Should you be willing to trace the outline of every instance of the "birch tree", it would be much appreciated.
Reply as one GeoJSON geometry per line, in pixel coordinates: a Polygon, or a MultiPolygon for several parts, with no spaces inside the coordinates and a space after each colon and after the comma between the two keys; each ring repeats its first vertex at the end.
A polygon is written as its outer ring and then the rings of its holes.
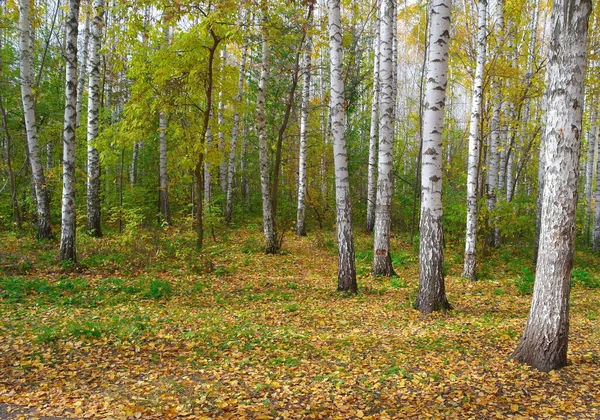
{"type": "MultiPolygon", "coordinates": [[[[242,102],[244,91],[244,83],[246,68],[246,64],[249,41],[248,36],[244,40],[242,48],[242,54],[240,64],[240,73],[238,79],[238,89],[236,99],[236,109],[233,120],[228,166],[226,196],[226,204],[225,221],[230,224],[232,220],[233,204],[233,187],[235,171],[235,164],[237,144],[239,132],[240,116],[240,112],[239,108],[243,106],[242,102]]],[[[244,20],[247,26],[249,13],[250,12],[246,12],[246,16],[244,20]]]]}
{"type": "Polygon", "coordinates": [[[375,34],[373,48],[374,52],[373,65],[373,81],[371,111],[371,120],[369,138],[368,173],[367,188],[367,224],[366,228],[368,232],[373,232],[375,221],[376,189],[378,129],[379,123],[379,94],[380,86],[379,81],[380,47],[380,7],[377,5],[375,34]]]}
{"type": "Polygon", "coordinates": [[[545,182],[543,192],[542,221],[540,239],[540,244],[532,302],[524,333],[512,357],[545,372],[565,366],[567,362],[569,323],[569,298],[575,239],[575,218],[577,199],[582,122],[583,88],[586,68],[587,32],[592,0],[555,0],[553,4],[550,32],[551,36],[547,72],[546,104],[545,157],[545,182]]]}
{"type": "Polygon", "coordinates": [[[36,201],[37,211],[37,222],[38,228],[37,237],[41,240],[52,236],[51,228],[49,198],[44,172],[40,157],[36,120],[35,101],[33,90],[33,58],[30,13],[30,2],[26,0],[20,0],[20,61],[21,95],[23,106],[28,149],[36,201]]]}
{"type": "Polygon", "coordinates": [[[303,77],[302,92],[300,126],[300,141],[299,160],[298,183],[297,215],[296,234],[299,236],[306,236],[305,217],[307,182],[307,176],[306,171],[308,122],[311,75],[311,59],[312,45],[311,38],[308,37],[304,53],[303,64],[303,77]]]}
{"type": "Polygon", "coordinates": [[[172,223],[170,214],[168,181],[167,166],[167,153],[168,149],[167,140],[167,128],[168,120],[165,112],[161,111],[159,114],[159,205],[162,222],[170,225],[172,223]]]}
{"type": "Polygon", "coordinates": [[[79,0],[70,0],[66,26],[66,78],[64,124],[63,135],[63,170],[62,215],[60,250],[60,261],[76,261],[76,226],[75,185],[75,167],[76,163],[75,154],[76,143],[75,132],[77,121],[77,73],[78,59],[77,50],[79,5],[79,0]]]}
{"type": "Polygon", "coordinates": [[[259,153],[263,216],[263,228],[265,239],[265,252],[268,254],[273,254],[277,252],[278,248],[275,231],[274,220],[270,190],[270,182],[268,160],[266,119],[265,112],[265,99],[267,82],[269,71],[269,47],[266,34],[266,28],[264,28],[262,38],[262,57],[261,70],[258,88],[257,99],[257,124],[259,143],[259,153]]]}
{"type": "Polygon", "coordinates": [[[227,166],[225,134],[225,119],[224,115],[225,107],[223,97],[224,72],[227,59],[227,49],[225,45],[220,54],[221,63],[220,68],[220,89],[218,95],[217,119],[218,123],[217,137],[219,141],[218,145],[220,153],[219,176],[219,184],[222,192],[226,194],[227,186],[227,166]]]}
{"type": "Polygon", "coordinates": [[[477,24],[477,57],[471,105],[471,111],[469,127],[469,148],[467,182],[467,213],[466,232],[464,264],[462,277],[472,280],[476,280],[476,256],[477,222],[477,190],[479,161],[481,140],[480,126],[483,80],[483,76],[486,53],[486,22],[487,0],[479,0],[477,4],[478,17],[477,24]]]}
{"type": "Polygon", "coordinates": [[[428,46],[429,50],[427,54],[428,59],[423,117],[423,144],[421,186],[422,191],[420,229],[420,252],[419,291],[414,307],[425,314],[439,310],[446,310],[452,308],[446,299],[443,269],[443,240],[442,181],[443,167],[442,135],[444,128],[444,115],[446,94],[450,29],[451,0],[432,0],[430,7],[428,46]]]}
{"type": "Polygon", "coordinates": [[[82,106],[84,97],[85,81],[87,75],[88,57],[88,52],[90,32],[90,19],[89,12],[86,10],[86,17],[83,35],[83,40],[81,52],[81,62],[79,68],[79,73],[77,85],[77,103],[76,107],[77,123],[77,127],[80,126],[82,106]]]}
{"type": "Polygon", "coordinates": [[[87,154],[87,223],[86,228],[90,235],[97,237],[102,236],[101,225],[100,180],[100,163],[99,154],[95,146],[95,141],[98,136],[99,114],[99,107],[101,103],[100,86],[100,64],[101,60],[100,49],[104,16],[104,0],[94,0],[93,5],[93,19],[91,27],[89,59],[90,63],[88,87],[87,154]]]}
{"type": "Polygon", "coordinates": [[[327,0],[328,7],[330,59],[330,112],[335,174],[336,200],[336,211],[338,250],[338,291],[357,293],[357,288],[354,249],[352,231],[349,186],[348,163],[345,134],[344,83],[342,70],[343,58],[340,0],[327,0]]]}
{"type": "Polygon", "coordinates": [[[585,197],[585,221],[584,232],[585,238],[588,244],[590,243],[591,209],[592,189],[594,170],[594,161],[596,145],[596,106],[593,99],[592,101],[592,109],[590,127],[587,138],[588,143],[586,170],[585,197]]]}
{"type": "Polygon", "coordinates": [[[594,194],[594,203],[595,201],[594,210],[593,220],[592,235],[592,248],[593,252],[598,253],[600,252],[600,182],[598,182],[600,179],[600,151],[598,154],[598,158],[596,162],[596,188],[594,194]]]}
{"type": "Polygon", "coordinates": [[[380,87],[379,110],[378,174],[377,184],[374,233],[374,257],[372,274],[388,276],[395,274],[392,265],[390,250],[391,213],[392,195],[392,175],[394,128],[394,95],[393,42],[393,29],[394,9],[393,0],[382,0],[381,5],[380,50],[380,58],[379,81],[380,87]]]}

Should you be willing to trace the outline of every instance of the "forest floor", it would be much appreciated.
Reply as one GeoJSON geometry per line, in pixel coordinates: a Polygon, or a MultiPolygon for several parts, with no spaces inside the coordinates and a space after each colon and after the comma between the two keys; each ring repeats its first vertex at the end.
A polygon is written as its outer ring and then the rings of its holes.
{"type": "Polygon", "coordinates": [[[0,413],[11,418],[42,416],[89,418],[326,418],[600,418],[600,290],[599,285],[600,261],[588,252],[578,251],[571,301],[570,365],[558,371],[544,374],[509,360],[524,327],[531,298],[531,252],[505,246],[482,258],[480,282],[461,280],[461,249],[447,249],[446,290],[454,310],[425,317],[412,308],[418,282],[417,250],[398,237],[393,242],[395,278],[371,278],[372,239],[358,232],[356,242],[360,293],[352,298],[336,293],[336,248],[332,232],[312,232],[306,239],[287,234],[281,255],[263,255],[259,223],[242,230],[225,230],[201,252],[195,249],[193,234],[182,229],[145,230],[134,234],[97,239],[81,236],[79,244],[80,266],[57,266],[58,244],[5,233],[0,236],[0,413]]]}

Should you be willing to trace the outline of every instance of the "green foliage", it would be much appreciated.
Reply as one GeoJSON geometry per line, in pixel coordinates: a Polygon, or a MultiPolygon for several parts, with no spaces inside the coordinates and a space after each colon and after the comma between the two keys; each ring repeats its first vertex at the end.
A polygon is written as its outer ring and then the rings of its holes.
{"type": "Polygon", "coordinates": [[[581,286],[589,289],[593,289],[600,288],[600,279],[597,277],[593,277],[587,270],[583,269],[572,269],[572,278],[574,286],[581,286]]]}
{"type": "Polygon", "coordinates": [[[516,278],[515,282],[515,286],[519,294],[524,295],[530,294],[533,292],[533,288],[535,279],[534,273],[528,268],[524,268],[521,275],[516,278]]]}
{"type": "Polygon", "coordinates": [[[172,288],[171,283],[167,281],[157,280],[152,280],[148,286],[148,290],[144,296],[150,298],[158,300],[159,299],[165,299],[169,298],[172,294],[172,288]]]}

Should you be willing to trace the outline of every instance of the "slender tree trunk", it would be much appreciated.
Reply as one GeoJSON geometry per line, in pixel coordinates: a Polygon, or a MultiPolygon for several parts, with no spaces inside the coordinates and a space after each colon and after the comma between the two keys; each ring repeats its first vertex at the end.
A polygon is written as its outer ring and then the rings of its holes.
{"type": "Polygon", "coordinates": [[[392,195],[392,177],[394,130],[394,99],[393,39],[393,27],[394,11],[393,0],[382,0],[381,6],[380,51],[380,63],[379,80],[380,86],[379,111],[379,133],[378,168],[374,236],[374,257],[372,275],[391,276],[395,274],[392,265],[390,250],[391,215],[392,195]]]}
{"type": "Polygon", "coordinates": [[[598,156],[596,163],[596,189],[594,193],[594,213],[593,217],[592,240],[592,249],[594,253],[600,253],[600,181],[600,150],[598,156]]]}
{"type": "Polygon", "coordinates": [[[337,235],[338,241],[338,291],[357,293],[357,287],[350,204],[349,187],[348,161],[345,135],[344,82],[342,71],[343,58],[341,22],[340,0],[327,0],[328,7],[330,46],[330,112],[335,174],[337,235]]]}
{"type": "Polygon", "coordinates": [[[444,114],[446,94],[450,29],[451,0],[432,0],[430,7],[427,77],[423,123],[423,144],[421,184],[422,192],[420,228],[420,262],[419,291],[414,307],[425,314],[440,310],[446,310],[452,308],[446,299],[443,266],[443,240],[442,181],[443,167],[442,135],[444,127],[444,114]]]}
{"type": "Polygon", "coordinates": [[[138,170],[137,165],[138,163],[139,153],[141,146],[141,141],[135,141],[133,146],[131,163],[129,177],[130,175],[130,185],[135,186],[137,182],[137,178],[138,170]]]}
{"type": "MultiPolygon", "coordinates": [[[[259,142],[259,153],[263,215],[263,227],[265,238],[265,252],[272,255],[278,251],[275,228],[273,216],[272,202],[270,192],[270,186],[267,143],[267,135],[265,111],[265,99],[267,82],[269,71],[269,48],[266,35],[264,32],[262,38],[262,60],[260,77],[257,96],[257,122],[259,142]]],[[[264,15],[262,19],[267,19],[264,15]]]]}
{"type": "MultiPolygon", "coordinates": [[[[501,138],[502,89],[502,83],[499,76],[495,75],[492,83],[493,97],[493,106],[490,139],[488,154],[489,158],[489,165],[487,169],[487,204],[490,215],[489,219],[491,230],[488,240],[488,244],[492,247],[498,247],[500,244],[500,237],[499,230],[496,224],[494,211],[496,206],[498,187],[498,171],[499,149],[501,138]]],[[[502,38],[504,34],[503,0],[496,0],[495,7],[495,36],[497,53],[502,59],[503,55],[499,50],[502,46],[502,38]]]]}
{"type": "Polygon", "coordinates": [[[212,40],[212,44],[208,49],[209,53],[207,75],[205,91],[205,109],[203,115],[202,127],[200,143],[200,151],[195,170],[196,184],[196,221],[197,247],[202,249],[204,236],[203,215],[203,172],[205,175],[204,164],[205,151],[207,144],[207,139],[209,132],[209,125],[212,112],[212,108],[214,84],[214,71],[213,66],[215,53],[221,40],[212,29],[208,29],[212,40]]]}
{"type": "Polygon", "coordinates": [[[61,237],[60,246],[60,261],[69,261],[76,262],[76,235],[75,172],[76,158],[75,154],[76,144],[75,132],[77,123],[77,113],[76,109],[77,99],[77,73],[78,57],[77,53],[78,23],[80,0],[70,0],[66,26],[66,79],[63,142],[63,176],[61,237]]]}
{"type": "Polygon", "coordinates": [[[217,134],[219,142],[218,146],[220,151],[219,181],[221,192],[226,193],[227,189],[227,155],[225,137],[225,123],[224,110],[225,110],[223,98],[223,89],[224,73],[227,57],[226,45],[221,51],[221,56],[220,77],[221,85],[218,96],[219,99],[217,116],[218,124],[218,132],[217,134]]]}
{"type": "Polygon", "coordinates": [[[311,75],[311,62],[312,42],[309,36],[307,42],[306,49],[304,53],[302,97],[301,107],[300,130],[300,142],[299,161],[298,184],[297,213],[296,235],[300,236],[306,236],[305,218],[307,183],[307,175],[306,171],[308,122],[311,75]]]}
{"type": "MultiPolygon", "coordinates": [[[[205,161],[203,167],[203,176],[204,202],[207,207],[209,207],[212,200],[212,175],[210,166],[210,162],[205,161]]],[[[206,138],[205,142],[206,146],[206,150],[210,149],[213,142],[213,136],[211,126],[210,128],[210,121],[206,133],[206,138]]],[[[213,118],[211,110],[209,120],[213,118]]]]}
{"type": "Polygon", "coordinates": [[[81,55],[81,63],[79,67],[79,73],[77,87],[77,103],[76,107],[77,123],[77,127],[80,127],[81,117],[82,105],[84,97],[85,83],[86,78],[87,74],[88,58],[88,50],[90,34],[90,18],[89,13],[86,12],[86,17],[84,31],[84,36],[81,55]]]}
{"type": "Polygon", "coordinates": [[[87,224],[86,228],[90,235],[97,237],[102,236],[101,225],[100,180],[101,172],[99,154],[95,146],[95,141],[98,135],[99,115],[99,107],[101,103],[100,86],[100,46],[102,33],[104,14],[104,0],[94,0],[93,4],[94,14],[91,31],[90,59],[90,63],[88,87],[88,110],[87,133],[87,224]]]}
{"type": "Polygon", "coordinates": [[[596,128],[595,123],[597,115],[596,114],[595,100],[592,100],[592,111],[590,127],[587,138],[588,147],[587,156],[586,174],[585,193],[585,218],[584,235],[587,243],[591,245],[591,234],[590,230],[591,226],[591,211],[592,189],[594,170],[594,162],[596,143],[596,128]]]}
{"type": "MultiPolygon", "coordinates": [[[[242,53],[240,65],[240,72],[238,80],[238,90],[236,100],[236,110],[234,116],[232,130],[228,168],[225,219],[226,223],[231,223],[232,219],[233,205],[233,187],[235,172],[235,162],[240,120],[240,113],[238,108],[242,106],[242,102],[244,90],[244,79],[245,75],[248,46],[248,38],[245,38],[242,48],[242,53]]],[[[247,17],[244,21],[248,22],[247,17]]]]}
{"type": "MultiPolygon", "coordinates": [[[[377,149],[378,137],[379,115],[379,93],[380,89],[379,80],[380,52],[380,30],[381,26],[380,21],[381,20],[379,3],[377,6],[375,35],[373,47],[374,52],[373,75],[373,83],[371,111],[371,118],[368,164],[367,199],[367,232],[372,232],[375,224],[375,218],[377,170],[377,149]]],[[[382,0],[377,0],[378,3],[382,0]]]]}
{"type": "Polygon", "coordinates": [[[50,218],[49,195],[40,157],[36,123],[35,100],[33,92],[33,59],[30,17],[30,1],[21,0],[20,5],[20,64],[21,92],[27,136],[28,149],[37,206],[37,219],[38,229],[37,238],[42,239],[52,237],[50,218]]]}
{"type": "Polygon", "coordinates": [[[469,149],[467,183],[467,216],[465,250],[464,265],[462,277],[472,280],[476,280],[477,199],[477,188],[481,138],[480,130],[483,76],[486,52],[486,18],[487,0],[479,0],[477,4],[478,14],[477,49],[477,59],[475,75],[473,86],[472,104],[469,131],[469,149]]]}
{"type": "Polygon", "coordinates": [[[575,243],[575,217],[577,202],[579,156],[581,144],[582,108],[584,97],[584,79],[586,71],[586,61],[588,21],[592,5],[591,0],[554,0],[551,22],[551,36],[547,75],[547,117],[545,135],[545,182],[543,196],[542,219],[539,254],[531,308],[523,336],[512,357],[545,372],[565,366],[567,362],[569,323],[569,295],[575,243]]]}
{"type": "Polygon", "coordinates": [[[242,157],[241,161],[242,183],[242,196],[243,200],[246,204],[249,211],[251,203],[250,190],[250,185],[248,173],[248,157],[249,141],[250,129],[249,125],[246,121],[244,124],[244,139],[242,145],[242,157]]]}
{"type": "Polygon", "coordinates": [[[168,121],[165,112],[159,112],[159,139],[160,143],[159,164],[159,202],[160,206],[161,222],[165,223],[169,225],[172,223],[170,214],[168,181],[167,166],[167,153],[168,149],[167,144],[167,135],[166,133],[168,121]]]}

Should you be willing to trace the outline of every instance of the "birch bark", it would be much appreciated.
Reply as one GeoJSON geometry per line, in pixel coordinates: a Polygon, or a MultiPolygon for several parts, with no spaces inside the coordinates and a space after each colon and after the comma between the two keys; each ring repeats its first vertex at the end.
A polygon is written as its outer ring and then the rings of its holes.
{"type": "Polygon", "coordinates": [[[479,0],[477,4],[478,16],[477,45],[477,58],[472,98],[471,112],[469,130],[469,149],[467,183],[467,215],[465,249],[464,265],[462,276],[471,280],[476,280],[476,256],[477,222],[477,194],[478,170],[481,140],[480,129],[481,110],[483,79],[483,74],[486,55],[486,20],[487,0],[479,0]]]}
{"type": "Polygon", "coordinates": [[[159,114],[159,171],[159,198],[160,212],[162,220],[161,221],[169,225],[172,223],[170,214],[168,181],[167,164],[167,151],[168,153],[167,136],[166,132],[167,130],[168,120],[165,112],[161,111],[159,114]]]}
{"type": "Polygon", "coordinates": [[[579,155],[581,144],[582,111],[586,62],[588,21],[592,5],[591,0],[554,0],[551,21],[551,37],[547,72],[546,105],[547,111],[545,137],[545,182],[543,193],[542,217],[539,253],[531,308],[523,336],[512,357],[545,372],[565,366],[567,361],[569,322],[569,295],[575,243],[575,217],[577,201],[579,155]]]}
{"type": "Polygon", "coordinates": [[[270,190],[270,184],[267,143],[267,135],[265,111],[265,99],[267,82],[269,71],[269,49],[266,34],[262,34],[262,60],[260,77],[257,96],[257,120],[259,143],[259,154],[261,181],[262,200],[263,216],[263,229],[265,237],[265,252],[268,254],[273,254],[277,252],[278,248],[275,231],[274,220],[270,190]]]}
{"type": "Polygon", "coordinates": [[[340,0],[327,0],[328,6],[330,61],[330,112],[335,174],[337,235],[338,241],[338,291],[357,293],[357,288],[351,216],[349,189],[348,163],[345,134],[344,83],[342,71],[343,57],[340,0]]]}
{"type": "Polygon", "coordinates": [[[393,0],[381,0],[380,57],[379,81],[380,85],[379,112],[379,128],[378,171],[374,233],[374,257],[372,275],[390,276],[395,274],[392,265],[390,250],[391,215],[392,193],[392,177],[394,126],[394,90],[393,29],[394,9],[393,0]]]}
{"type": "Polygon", "coordinates": [[[20,62],[21,94],[23,106],[29,156],[36,199],[38,232],[36,236],[40,239],[52,237],[50,215],[49,198],[47,187],[40,156],[36,122],[35,101],[33,90],[33,58],[31,34],[30,9],[30,2],[26,0],[20,0],[20,62]]]}
{"type": "Polygon", "coordinates": [[[299,236],[306,236],[305,217],[307,182],[306,166],[307,154],[307,145],[308,123],[310,91],[311,73],[311,61],[312,43],[310,35],[307,40],[303,63],[303,79],[301,109],[300,130],[300,147],[299,156],[298,189],[297,215],[296,234],[299,236]]]}
{"type": "Polygon", "coordinates": [[[379,89],[380,91],[379,76],[380,48],[380,9],[379,2],[383,0],[377,0],[377,6],[375,36],[373,47],[374,52],[373,67],[373,88],[372,93],[371,116],[370,134],[368,164],[367,204],[367,224],[366,228],[368,232],[372,232],[374,228],[375,218],[377,167],[377,153],[379,114],[379,89]]]}
{"type": "Polygon", "coordinates": [[[444,112],[445,108],[450,32],[451,0],[432,0],[430,7],[428,58],[423,119],[423,145],[421,186],[422,192],[420,230],[420,246],[419,259],[420,263],[419,290],[414,308],[424,313],[430,313],[439,310],[446,310],[452,308],[446,299],[443,269],[443,243],[442,178],[443,155],[442,146],[442,135],[444,127],[444,112]]]}
{"type": "Polygon", "coordinates": [[[595,122],[597,117],[595,101],[592,100],[592,112],[590,129],[587,136],[588,144],[586,172],[585,195],[585,221],[584,232],[585,238],[588,244],[591,243],[590,231],[591,223],[591,209],[592,189],[594,170],[594,162],[596,142],[596,129],[595,122]]]}
{"type": "Polygon", "coordinates": [[[99,113],[99,107],[101,103],[100,86],[100,47],[104,16],[104,0],[94,0],[93,5],[94,14],[91,29],[90,62],[88,88],[87,152],[87,223],[86,230],[93,236],[102,237],[101,226],[100,183],[100,163],[99,154],[95,146],[95,140],[98,135],[99,113]]]}
{"type": "MultiPolygon", "coordinates": [[[[235,171],[235,162],[240,120],[240,114],[239,109],[242,105],[242,102],[244,90],[244,80],[245,76],[247,55],[249,40],[245,38],[242,48],[242,54],[240,64],[240,72],[238,80],[238,90],[236,98],[236,110],[234,116],[232,130],[228,167],[226,195],[226,204],[225,221],[230,224],[232,220],[233,204],[233,187],[235,171]]],[[[245,22],[249,21],[246,17],[245,22]]]]}
{"type": "Polygon", "coordinates": [[[76,144],[75,132],[77,123],[77,75],[78,57],[77,53],[78,23],[80,0],[70,0],[66,24],[66,82],[63,139],[63,174],[61,239],[59,260],[76,262],[76,235],[75,172],[76,158],[75,154],[76,144]]]}
{"type": "Polygon", "coordinates": [[[86,13],[86,17],[84,31],[84,36],[82,45],[81,58],[81,64],[79,67],[79,73],[77,87],[77,103],[76,107],[77,123],[77,127],[80,127],[82,105],[84,97],[85,84],[85,80],[87,75],[88,57],[88,51],[90,32],[90,20],[89,13],[86,13]]]}

